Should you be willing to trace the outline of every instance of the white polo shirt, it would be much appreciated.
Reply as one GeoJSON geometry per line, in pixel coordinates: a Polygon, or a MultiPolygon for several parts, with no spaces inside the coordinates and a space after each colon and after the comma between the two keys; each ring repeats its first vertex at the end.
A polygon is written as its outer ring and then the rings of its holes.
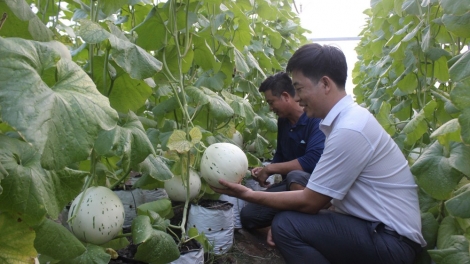
{"type": "Polygon", "coordinates": [[[344,96],[331,110],[320,124],[320,128],[326,135],[324,151],[311,176],[306,188],[310,189],[333,198],[332,202],[337,212],[348,214],[368,221],[381,222],[398,233],[423,246],[427,245],[421,233],[421,220],[418,200],[417,187],[406,160],[401,151],[393,140],[368,110],[356,104],[350,96],[344,96]]]}

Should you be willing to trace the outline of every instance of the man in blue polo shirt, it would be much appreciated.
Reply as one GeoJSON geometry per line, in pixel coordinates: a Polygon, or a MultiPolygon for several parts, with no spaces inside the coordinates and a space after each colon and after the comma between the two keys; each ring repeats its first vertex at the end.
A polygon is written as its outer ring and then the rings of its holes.
{"type": "MultiPolygon", "coordinates": [[[[302,107],[294,100],[295,92],[291,79],[287,73],[281,72],[267,78],[260,86],[259,91],[264,93],[265,99],[269,105],[271,110],[278,116],[278,123],[277,146],[275,154],[271,163],[264,167],[257,167],[252,170],[252,176],[264,187],[268,187],[266,192],[277,192],[289,190],[300,190],[304,188],[323,151],[325,136],[319,129],[320,118],[308,118],[304,112],[302,107]],[[275,174],[281,174],[283,179],[280,183],[269,186],[266,181],[269,176],[275,174]]],[[[251,229],[261,228],[270,226],[273,219],[278,210],[268,207],[252,203],[248,203],[242,210],[240,214],[241,223],[244,228],[251,229]]]]}

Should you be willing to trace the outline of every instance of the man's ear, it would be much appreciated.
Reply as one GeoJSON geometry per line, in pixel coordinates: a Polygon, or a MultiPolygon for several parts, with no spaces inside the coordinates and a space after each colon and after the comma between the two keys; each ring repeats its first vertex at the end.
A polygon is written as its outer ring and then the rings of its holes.
{"type": "Polygon", "coordinates": [[[324,76],[320,78],[320,83],[323,87],[325,90],[325,94],[327,94],[331,91],[332,85],[332,81],[328,76],[324,76]]]}
{"type": "Polygon", "coordinates": [[[283,92],[282,92],[280,96],[283,100],[287,101],[291,98],[290,94],[285,91],[283,92]]]}

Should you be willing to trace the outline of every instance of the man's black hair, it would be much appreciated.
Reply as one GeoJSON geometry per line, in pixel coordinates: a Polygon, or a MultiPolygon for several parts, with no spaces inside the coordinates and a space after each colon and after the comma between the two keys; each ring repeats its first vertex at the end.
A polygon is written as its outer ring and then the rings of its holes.
{"type": "Polygon", "coordinates": [[[261,84],[259,88],[259,92],[265,92],[269,90],[271,90],[272,95],[278,97],[284,92],[286,92],[293,97],[295,96],[295,91],[293,86],[292,81],[288,74],[284,72],[279,72],[274,75],[267,77],[261,84]]]}
{"type": "Polygon", "coordinates": [[[315,43],[311,43],[303,46],[298,49],[289,60],[286,69],[289,74],[295,71],[300,71],[303,75],[311,80],[311,81],[316,83],[322,76],[327,76],[334,81],[339,88],[345,89],[347,74],[347,65],[344,53],[337,47],[326,45],[322,45],[315,43]]]}

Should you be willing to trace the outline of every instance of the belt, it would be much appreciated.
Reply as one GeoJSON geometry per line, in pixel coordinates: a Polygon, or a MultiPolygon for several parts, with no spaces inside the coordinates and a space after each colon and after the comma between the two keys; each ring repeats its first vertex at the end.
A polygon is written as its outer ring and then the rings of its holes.
{"type": "Polygon", "coordinates": [[[381,228],[383,233],[390,235],[396,238],[400,241],[402,241],[409,245],[411,247],[418,253],[421,251],[421,245],[413,241],[406,237],[399,234],[395,231],[384,228],[381,228]]]}

